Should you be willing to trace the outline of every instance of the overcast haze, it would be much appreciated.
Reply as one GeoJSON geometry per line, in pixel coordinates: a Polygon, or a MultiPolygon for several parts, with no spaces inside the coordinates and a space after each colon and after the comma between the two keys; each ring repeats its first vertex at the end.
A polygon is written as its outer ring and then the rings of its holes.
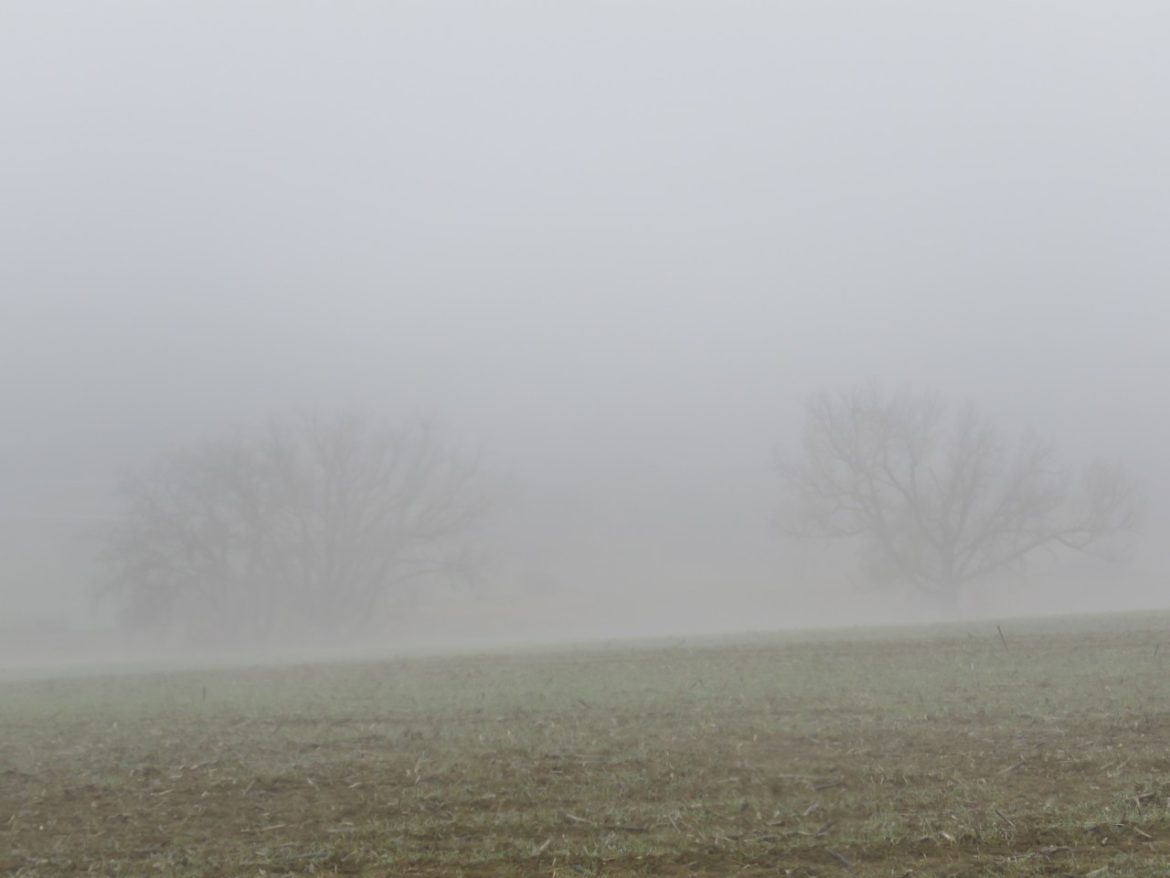
{"type": "Polygon", "coordinates": [[[975,607],[992,613],[1170,604],[1161,498],[1167,493],[1170,249],[1170,14],[1161,2],[859,2],[703,3],[4,3],[0,9],[0,348],[5,440],[0,461],[0,628],[64,619],[71,625],[100,624],[87,595],[91,570],[81,531],[108,514],[116,476],[173,444],[302,405],[423,413],[451,427],[513,486],[501,511],[499,560],[472,603],[494,599],[498,626],[528,636],[546,624],[579,634],[764,627],[900,616],[852,579],[816,572],[808,551],[778,539],[773,446],[796,443],[805,397],[865,379],[930,387],[957,401],[974,400],[1010,432],[1030,428],[1053,438],[1071,461],[1102,454],[1125,460],[1152,500],[1144,544],[1126,567],[1062,566],[1073,586],[1001,587],[975,607]]]}

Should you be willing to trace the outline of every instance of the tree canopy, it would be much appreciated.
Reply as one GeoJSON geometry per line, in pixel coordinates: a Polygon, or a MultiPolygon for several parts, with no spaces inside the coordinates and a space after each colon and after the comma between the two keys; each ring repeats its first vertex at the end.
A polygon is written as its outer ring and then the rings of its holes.
{"type": "Polygon", "coordinates": [[[800,455],[780,460],[780,472],[795,502],[790,531],[807,537],[861,540],[872,573],[921,588],[952,610],[964,585],[1015,565],[1043,547],[1087,550],[1114,534],[1134,528],[1140,507],[1134,482],[1119,465],[1097,460],[1076,471],[1061,464],[1053,444],[1030,435],[1013,443],[1005,441],[992,423],[972,406],[952,410],[932,394],[908,392],[888,395],[869,385],[835,394],[823,393],[808,400],[800,455]]]}
{"type": "Polygon", "coordinates": [[[105,588],[133,626],[179,630],[193,637],[249,641],[314,633],[337,635],[359,630],[413,585],[456,571],[465,555],[467,535],[486,509],[487,497],[478,465],[421,422],[390,424],[362,415],[330,416],[307,414],[272,420],[262,428],[187,445],[162,459],[157,465],[124,480],[120,515],[105,536],[105,588]]]}

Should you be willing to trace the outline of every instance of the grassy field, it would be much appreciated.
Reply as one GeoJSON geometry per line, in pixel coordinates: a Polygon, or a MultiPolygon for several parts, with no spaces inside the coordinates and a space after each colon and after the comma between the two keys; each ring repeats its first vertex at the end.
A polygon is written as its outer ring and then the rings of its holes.
{"type": "Polygon", "coordinates": [[[1002,642],[994,624],[947,628],[755,637],[734,640],[291,666],[0,679],[0,875],[426,875],[1161,876],[1170,874],[1170,733],[1169,616],[1006,623],[1002,642]]]}

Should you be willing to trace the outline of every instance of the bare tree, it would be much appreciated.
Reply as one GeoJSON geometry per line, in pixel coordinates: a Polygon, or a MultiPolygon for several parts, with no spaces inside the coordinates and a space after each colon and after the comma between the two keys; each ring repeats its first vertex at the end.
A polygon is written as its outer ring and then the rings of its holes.
{"type": "Polygon", "coordinates": [[[129,621],[138,626],[175,628],[197,635],[252,640],[314,632],[339,634],[360,628],[411,583],[456,570],[466,557],[464,539],[487,507],[480,469],[424,424],[386,425],[364,416],[301,416],[272,421],[262,430],[191,445],[170,456],[153,469],[125,480],[121,516],[105,536],[106,591],[118,600],[129,621]]]}
{"type": "Polygon", "coordinates": [[[993,426],[972,407],[952,412],[931,395],[909,393],[887,396],[872,386],[832,395],[816,395],[807,404],[802,456],[795,460],[780,460],[780,471],[795,501],[793,533],[811,538],[855,538],[863,542],[873,573],[914,586],[932,595],[947,612],[955,613],[961,589],[968,583],[1015,565],[1041,548],[1089,549],[1110,535],[1135,527],[1139,504],[1134,484],[1119,466],[1098,461],[1075,473],[1061,465],[1051,444],[1030,436],[1010,446],[1001,440],[993,426]]]}

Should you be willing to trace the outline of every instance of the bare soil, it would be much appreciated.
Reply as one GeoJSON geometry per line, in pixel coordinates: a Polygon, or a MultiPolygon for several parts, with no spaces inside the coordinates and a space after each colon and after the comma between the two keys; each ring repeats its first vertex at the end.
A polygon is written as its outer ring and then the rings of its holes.
{"type": "Polygon", "coordinates": [[[1158,644],[1170,638],[1170,618],[1149,618],[1015,625],[1004,648],[993,625],[604,649],[242,669],[99,675],[0,681],[0,874],[25,876],[98,875],[458,875],[1139,876],[1170,875],[1170,686],[1158,644]]]}

